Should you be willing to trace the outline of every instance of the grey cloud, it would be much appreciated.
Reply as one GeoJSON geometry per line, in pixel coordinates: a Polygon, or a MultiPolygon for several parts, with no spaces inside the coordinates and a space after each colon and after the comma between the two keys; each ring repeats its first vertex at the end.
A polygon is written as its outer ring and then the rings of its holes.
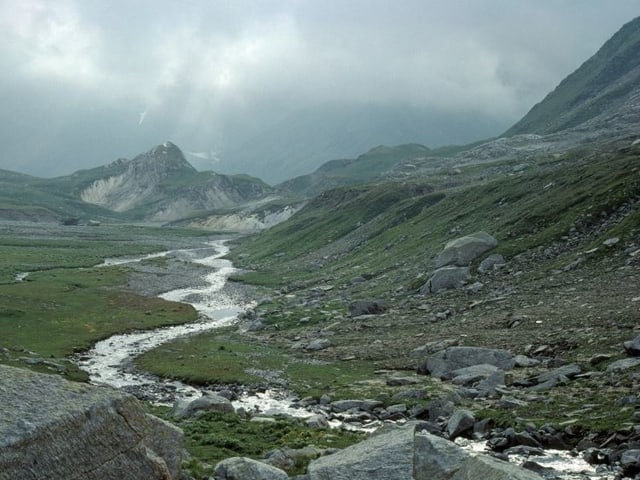
{"type": "Polygon", "coordinates": [[[0,167],[42,175],[69,173],[76,168],[98,165],[120,156],[131,156],[169,138],[193,153],[235,147],[261,130],[300,109],[307,110],[327,104],[387,105],[452,112],[484,113],[495,117],[497,126],[514,122],[590,55],[624,23],[638,13],[639,0],[621,0],[605,3],[598,0],[530,1],[521,0],[453,1],[399,0],[257,1],[239,0],[231,2],[199,0],[166,1],[32,0],[21,2],[0,0],[0,58],[6,67],[0,74],[3,131],[0,136],[8,154],[0,160],[0,167]],[[140,125],[140,112],[147,112],[140,125]]]}

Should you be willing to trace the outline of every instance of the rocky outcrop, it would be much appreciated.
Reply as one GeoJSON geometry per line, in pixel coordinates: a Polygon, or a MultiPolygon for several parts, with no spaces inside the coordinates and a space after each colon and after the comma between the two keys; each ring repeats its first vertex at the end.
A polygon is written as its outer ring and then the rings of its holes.
{"type": "Polygon", "coordinates": [[[0,480],[32,480],[45,478],[49,480],[101,480],[109,477],[124,480],[154,479],[171,480],[180,478],[180,467],[184,436],[180,430],[155,417],[146,414],[135,398],[111,389],[70,382],[58,377],[0,365],[0,403],[2,410],[0,417],[0,480]]]}

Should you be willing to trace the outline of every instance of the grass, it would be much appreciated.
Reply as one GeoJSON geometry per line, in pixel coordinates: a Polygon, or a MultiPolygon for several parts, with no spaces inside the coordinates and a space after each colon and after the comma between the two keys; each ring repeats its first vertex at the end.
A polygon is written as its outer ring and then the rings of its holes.
{"type": "MultiPolygon", "coordinates": [[[[342,188],[325,193],[315,199],[288,221],[258,235],[241,241],[241,246],[231,253],[235,262],[252,272],[243,278],[249,283],[274,287],[331,277],[334,282],[346,282],[356,270],[378,276],[394,270],[403,284],[409,285],[419,272],[432,270],[432,259],[452,237],[484,230],[496,236],[500,243],[496,251],[510,257],[539,246],[562,240],[572,228],[583,231],[609,217],[640,194],[640,172],[637,155],[622,154],[595,156],[589,152],[578,150],[557,158],[540,160],[523,174],[512,176],[494,173],[490,178],[470,185],[445,188],[431,185],[428,180],[342,188]]],[[[601,235],[615,234],[627,239],[638,233],[637,213],[601,235]]],[[[464,168],[462,175],[477,176],[479,166],[464,168]]],[[[385,282],[379,292],[389,291],[392,284],[385,282]]]]}
{"type": "MultiPolygon", "coordinates": [[[[269,383],[283,386],[301,397],[312,396],[317,398],[326,393],[335,399],[358,398],[384,393],[385,388],[371,388],[370,380],[376,376],[374,365],[365,361],[345,361],[323,362],[315,361],[303,354],[295,355],[285,349],[260,344],[243,335],[214,331],[168,342],[138,357],[135,362],[138,367],[164,377],[180,379],[193,384],[260,384],[269,383]]],[[[395,393],[390,389],[387,393],[395,393]]]]}
{"type": "MultiPolygon", "coordinates": [[[[186,447],[193,458],[186,465],[186,470],[196,478],[212,475],[215,464],[226,458],[238,456],[263,459],[268,452],[278,448],[299,449],[311,445],[319,449],[334,448],[343,448],[364,439],[364,434],[339,430],[313,430],[305,426],[301,421],[289,418],[279,417],[272,422],[255,422],[244,416],[233,414],[223,414],[216,412],[209,412],[194,418],[178,420],[171,418],[168,409],[161,407],[152,407],[151,413],[173,422],[184,431],[186,447]]],[[[310,458],[302,458],[287,470],[290,475],[303,473],[310,458]]]]}
{"type": "MultiPolygon", "coordinates": [[[[129,270],[125,267],[98,268],[92,266],[111,256],[141,254],[166,248],[163,244],[185,239],[186,231],[163,231],[161,238],[157,229],[147,230],[137,227],[96,229],[88,227],[69,230],[63,227],[52,227],[46,233],[40,230],[27,237],[24,230],[30,227],[21,226],[14,232],[5,229],[0,236],[0,253],[4,261],[0,274],[4,283],[0,284],[0,345],[8,350],[0,358],[3,363],[24,365],[24,355],[61,361],[69,368],[63,369],[69,378],[83,379],[84,375],[63,360],[74,353],[88,349],[93,343],[116,333],[187,322],[195,319],[198,315],[191,306],[155,298],[140,297],[127,290],[129,270]],[[15,273],[30,272],[24,281],[14,281],[15,273]]],[[[41,363],[35,363],[34,369],[48,369],[41,363]]]]}

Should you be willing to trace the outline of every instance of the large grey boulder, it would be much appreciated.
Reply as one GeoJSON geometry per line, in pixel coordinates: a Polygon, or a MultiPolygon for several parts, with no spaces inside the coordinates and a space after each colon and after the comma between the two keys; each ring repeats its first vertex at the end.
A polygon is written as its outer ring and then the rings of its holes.
{"type": "Polygon", "coordinates": [[[177,399],[175,402],[171,413],[174,418],[189,418],[208,411],[215,411],[225,413],[234,413],[235,410],[231,402],[226,398],[214,393],[208,393],[194,400],[182,399],[177,399]]]}
{"type": "Polygon", "coordinates": [[[483,455],[473,456],[452,442],[433,435],[424,430],[417,429],[415,435],[413,467],[413,480],[475,480],[479,479],[488,480],[542,480],[542,477],[535,473],[512,464],[483,455]]]}
{"type": "Polygon", "coordinates": [[[282,470],[270,465],[245,457],[231,457],[220,462],[215,466],[214,477],[217,480],[284,480],[288,479],[287,473],[282,470]]]}
{"type": "Polygon", "coordinates": [[[335,453],[318,458],[309,464],[307,476],[307,480],[412,480],[412,470],[414,424],[376,434],[366,440],[335,453]]]}
{"type": "Polygon", "coordinates": [[[416,428],[414,439],[413,466],[413,478],[416,480],[431,480],[448,479],[459,469],[461,464],[469,457],[469,454],[457,445],[445,439],[429,433],[425,430],[420,430],[416,428]]]}
{"type": "Polygon", "coordinates": [[[433,376],[443,379],[449,379],[453,378],[454,372],[460,369],[483,364],[492,365],[502,370],[510,370],[514,367],[515,363],[513,356],[509,351],[498,349],[492,349],[480,347],[450,347],[428,357],[425,366],[419,369],[422,371],[427,371],[433,376]]]}
{"type": "Polygon", "coordinates": [[[498,242],[494,237],[485,232],[480,231],[467,236],[461,237],[451,241],[446,244],[444,249],[436,259],[436,269],[449,265],[462,266],[468,266],[472,261],[493,248],[497,246],[498,242]]]}
{"type": "Polygon", "coordinates": [[[181,455],[183,448],[183,434],[180,430],[157,418],[146,414],[135,398],[112,389],[70,382],[58,376],[41,374],[21,369],[0,365],[0,480],[70,479],[99,480],[114,478],[121,480],[157,479],[171,480],[180,478],[181,455]]]}
{"type": "Polygon", "coordinates": [[[450,480],[475,480],[479,479],[488,480],[543,480],[543,477],[536,473],[508,462],[502,461],[492,457],[483,455],[468,458],[460,467],[460,468],[450,480]]]}
{"type": "Polygon", "coordinates": [[[435,293],[442,290],[458,288],[462,286],[470,277],[470,272],[469,267],[445,266],[434,271],[432,275],[420,289],[420,293],[424,295],[435,293]]]}

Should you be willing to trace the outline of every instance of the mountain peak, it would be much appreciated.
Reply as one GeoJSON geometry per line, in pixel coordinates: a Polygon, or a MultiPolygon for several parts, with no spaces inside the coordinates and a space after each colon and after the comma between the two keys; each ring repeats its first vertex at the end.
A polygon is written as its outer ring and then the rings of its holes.
{"type": "Polygon", "coordinates": [[[180,171],[193,173],[197,170],[188,162],[179,147],[168,140],[162,144],[155,146],[148,151],[135,157],[131,162],[134,167],[138,165],[143,166],[150,167],[157,171],[163,170],[167,173],[172,173],[180,171]]]}

